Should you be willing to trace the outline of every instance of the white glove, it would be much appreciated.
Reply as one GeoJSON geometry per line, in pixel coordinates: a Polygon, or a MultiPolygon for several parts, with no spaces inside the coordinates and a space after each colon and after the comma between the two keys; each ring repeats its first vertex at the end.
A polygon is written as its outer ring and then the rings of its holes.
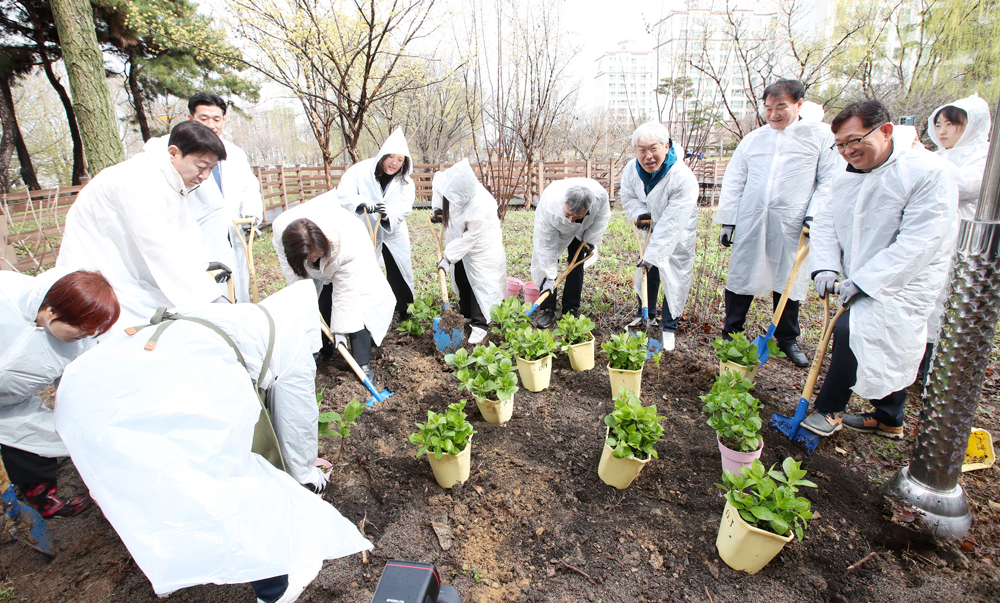
{"type": "Polygon", "coordinates": [[[540,292],[549,291],[550,294],[554,293],[556,284],[554,279],[548,278],[546,276],[543,280],[539,289],[540,292]]]}
{"type": "Polygon", "coordinates": [[[720,234],[719,240],[721,245],[725,247],[729,247],[732,245],[734,233],[735,225],[723,225],[720,234]]]}
{"type": "Polygon", "coordinates": [[[451,261],[445,256],[438,264],[437,268],[443,270],[447,273],[449,273],[453,265],[451,261]]]}
{"type": "Polygon", "coordinates": [[[835,284],[837,280],[837,273],[827,270],[817,273],[813,278],[814,286],[819,297],[825,299],[828,294],[834,291],[835,284]]]}
{"type": "Polygon", "coordinates": [[[306,480],[301,484],[305,487],[309,489],[318,495],[321,495],[328,482],[328,476],[318,467],[313,467],[310,472],[306,480]]]}
{"type": "Polygon", "coordinates": [[[339,334],[334,334],[334,347],[339,347],[342,343],[347,348],[347,339],[345,335],[337,333],[339,334]]]}
{"type": "Polygon", "coordinates": [[[839,297],[840,306],[841,305],[846,308],[855,301],[863,297],[868,296],[859,287],[850,280],[846,280],[836,285],[834,291],[839,297]]]}

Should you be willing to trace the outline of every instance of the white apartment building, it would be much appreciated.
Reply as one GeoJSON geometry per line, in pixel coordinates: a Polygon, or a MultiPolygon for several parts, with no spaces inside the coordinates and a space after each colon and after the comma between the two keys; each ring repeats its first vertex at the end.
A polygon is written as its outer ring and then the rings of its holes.
{"type": "Polygon", "coordinates": [[[620,50],[607,52],[596,61],[597,66],[596,85],[601,104],[606,107],[613,116],[625,119],[632,117],[637,124],[656,115],[657,111],[655,90],[657,86],[655,53],[647,51],[636,51],[620,50]]]}

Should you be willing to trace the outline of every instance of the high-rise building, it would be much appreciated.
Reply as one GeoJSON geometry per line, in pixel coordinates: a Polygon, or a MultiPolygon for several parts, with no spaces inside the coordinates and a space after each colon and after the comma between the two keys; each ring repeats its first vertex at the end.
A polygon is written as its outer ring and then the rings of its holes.
{"type": "Polygon", "coordinates": [[[632,118],[637,124],[655,116],[657,112],[655,97],[656,82],[655,63],[655,55],[648,51],[617,50],[607,52],[597,60],[596,88],[604,104],[613,116],[625,119],[632,118]]]}

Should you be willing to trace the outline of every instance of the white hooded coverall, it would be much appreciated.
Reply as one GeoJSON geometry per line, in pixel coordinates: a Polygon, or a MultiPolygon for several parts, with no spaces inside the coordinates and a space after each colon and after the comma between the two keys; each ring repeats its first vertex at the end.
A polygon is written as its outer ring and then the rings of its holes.
{"type": "Polygon", "coordinates": [[[598,182],[588,178],[568,178],[552,183],[543,191],[535,211],[531,273],[533,281],[539,285],[547,278],[554,280],[559,275],[558,264],[559,257],[575,238],[594,247],[593,261],[597,259],[597,251],[601,243],[611,216],[608,193],[598,182]],[[592,192],[594,199],[588,213],[579,224],[567,219],[563,211],[568,190],[577,186],[583,186],[592,192]]]}

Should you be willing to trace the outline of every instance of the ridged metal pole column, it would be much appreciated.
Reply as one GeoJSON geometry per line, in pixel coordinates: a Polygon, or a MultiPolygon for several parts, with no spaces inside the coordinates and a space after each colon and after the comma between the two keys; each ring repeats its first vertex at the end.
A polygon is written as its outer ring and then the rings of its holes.
{"type": "Polygon", "coordinates": [[[994,113],[991,143],[975,219],[962,221],[954,263],[954,274],[947,303],[939,345],[928,385],[923,394],[921,415],[917,438],[910,465],[898,471],[886,487],[886,493],[898,496],[925,514],[926,523],[937,536],[946,539],[957,539],[966,535],[971,527],[972,517],[964,492],[958,483],[970,433],[1000,312],[1000,115],[994,113]]]}

